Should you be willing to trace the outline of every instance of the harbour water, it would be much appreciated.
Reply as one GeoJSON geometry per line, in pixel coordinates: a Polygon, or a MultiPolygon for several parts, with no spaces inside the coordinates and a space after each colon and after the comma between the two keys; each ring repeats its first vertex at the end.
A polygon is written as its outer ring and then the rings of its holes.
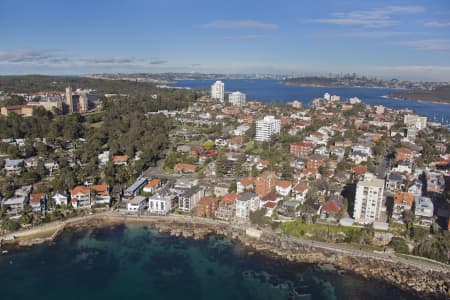
{"type": "Polygon", "coordinates": [[[174,237],[156,232],[152,228],[142,225],[117,225],[113,227],[82,229],[66,231],[50,244],[39,245],[31,248],[13,249],[6,254],[0,256],[1,299],[9,300],[34,299],[58,300],[93,299],[196,299],[231,299],[235,300],[270,299],[409,299],[419,299],[390,285],[374,280],[367,280],[348,272],[341,274],[331,266],[322,266],[293,263],[252,252],[238,243],[219,236],[212,236],[200,241],[174,237]]]}
{"type": "MultiPolygon", "coordinates": [[[[286,102],[298,100],[307,106],[312,99],[323,96],[325,92],[338,95],[343,99],[348,99],[352,97],[359,97],[364,103],[374,105],[382,105],[394,109],[402,109],[406,108],[414,110],[419,114],[426,116],[432,121],[449,124],[450,120],[450,104],[444,104],[415,101],[396,99],[388,97],[392,89],[384,88],[333,88],[292,86],[286,85],[277,80],[241,79],[234,80],[224,80],[226,92],[239,91],[246,93],[248,99],[266,102],[286,102]]],[[[182,80],[172,84],[172,86],[183,87],[187,87],[195,89],[209,89],[214,80],[182,80]]]]}

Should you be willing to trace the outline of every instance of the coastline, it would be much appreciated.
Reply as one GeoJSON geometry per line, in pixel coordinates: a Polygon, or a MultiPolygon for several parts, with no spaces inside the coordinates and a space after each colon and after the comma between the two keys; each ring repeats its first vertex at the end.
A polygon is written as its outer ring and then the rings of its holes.
{"type": "Polygon", "coordinates": [[[450,267],[444,264],[437,265],[409,260],[405,258],[377,255],[365,250],[350,250],[335,248],[330,244],[288,237],[281,234],[257,229],[250,227],[207,219],[175,215],[161,216],[137,216],[106,212],[53,223],[1,237],[3,242],[21,247],[35,245],[53,241],[60,233],[67,229],[101,227],[122,224],[147,224],[162,232],[178,237],[202,239],[210,234],[214,234],[226,236],[241,243],[245,246],[275,258],[285,259],[293,262],[317,264],[331,264],[342,270],[350,272],[368,279],[375,279],[380,280],[416,295],[436,299],[448,299],[450,295],[450,267]],[[16,238],[7,240],[11,235],[16,238]]]}

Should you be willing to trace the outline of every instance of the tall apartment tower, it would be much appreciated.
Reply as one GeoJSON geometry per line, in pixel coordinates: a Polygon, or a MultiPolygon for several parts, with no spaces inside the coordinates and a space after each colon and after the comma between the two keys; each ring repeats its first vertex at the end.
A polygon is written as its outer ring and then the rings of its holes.
{"type": "Polygon", "coordinates": [[[277,119],[273,116],[265,116],[264,119],[256,121],[256,133],[255,140],[258,141],[270,141],[272,135],[280,133],[280,120],[277,119]]]}
{"type": "Polygon", "coordinates": [[[245,106],[246,100],[246,94],[236,91],[237,92],[232,92],[229,96],[229,103],[235,105],[239,107],[245,106]]]}
{"type": "Polygon", "coordinates": [[[224,102],[224,83],[221,81],[216,81],[211,87],[211,98],[217,100],[221,102],[224,102]]]}
{"type": "Polygon", "coordinates": [[[384,180],[376,178],[372,173],[366,173],[363,180],[358,182],[356,191],[353,216],[356,222],[365,224],[369,224],[379,220],[380,218],[383,203],[384,193],[384,180]]]}
{"type": "Polygon", "coordinates": [[[65,90],[65,103],[68,107],[68,114],[73,113],[73,106],[72,91],[71,87],[67,87],[65,90]]]}
{"type": "Polygon", "coordinates": [[[87,92],[83,91],[81,91],[79,95],[79,113],[84,113],[88,111],[88,97],[87,92]]]}

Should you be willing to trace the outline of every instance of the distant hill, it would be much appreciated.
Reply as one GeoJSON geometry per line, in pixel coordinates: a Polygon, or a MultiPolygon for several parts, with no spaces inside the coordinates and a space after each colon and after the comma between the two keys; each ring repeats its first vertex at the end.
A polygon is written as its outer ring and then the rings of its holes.
{"type": "Polygon", "coordinates": [[[400,91],[394,91],[390,93],[390,96],[393,97],[408,100],[412,100],[432,102],[450,103],[450,84],[449,85],[437,87],[431,90],[416,89],[400,91]]]}
{"type": "Polygon", "coordinates": [[[352,76],[334,77],[330,77],[311,76],[307,77],[301,77],[285,79],[284,83],[288,85],[300,86],[319,87],[374,87],[397,88],[404,88],[408,87],[409,82],[400,81],[396,79],[388,80],[384,80],[373,78],[352,76]]]}

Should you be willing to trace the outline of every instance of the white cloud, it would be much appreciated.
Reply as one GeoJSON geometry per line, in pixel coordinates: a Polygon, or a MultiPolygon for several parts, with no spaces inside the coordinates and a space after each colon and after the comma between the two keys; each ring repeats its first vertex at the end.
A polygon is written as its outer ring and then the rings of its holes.
{"type": "Polygon", "coordinates": [[[450,21],[429,21],[431,22],[426,22],[424,25],[427,27],[433,27],[437,28],[450,27],[450,21]]]}
{"type": "Polygon", "coordinates": [[[380,28],[392,26],[398,23],[393,17],[398,14],[411,14],[423,12],[424,8],[421,6],[389,6],[384,8],[371,9],[367,10],[359,10],[347,12],[340,12],[331,14],[331,16],[327,18],[321,18],[310,20],[310,22],[317,23],[347,26],[361,26],[367,28],[380,28]]]}
{"type": "Polygon", "coordinates": [[[266,23],[254,20],[216,20],[203,25],[202,27],[208,28],[225,29],[248,29],[269,30],[275,30],[279,28],[278,24],[266,23]]]}
{"type": "Polygon", "coordinates": [[[424,40],[404,41],[402,41],[390,43],[388,43],[393,45],[408,46],[414,48],[419,51],[434,52],[450,52],[450,40],[438,39],[428,39],[424,40]]]}

